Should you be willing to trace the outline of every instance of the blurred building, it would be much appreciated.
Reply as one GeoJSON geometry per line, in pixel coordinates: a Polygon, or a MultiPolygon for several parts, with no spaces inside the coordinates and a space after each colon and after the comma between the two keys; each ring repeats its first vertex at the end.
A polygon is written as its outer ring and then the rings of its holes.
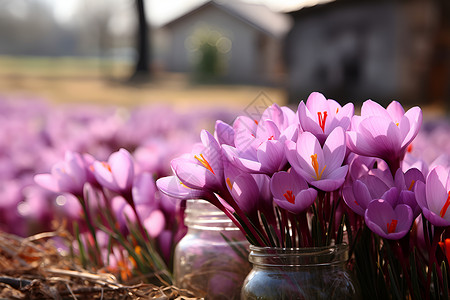
{"type": "MultiPolygon", "coordinates": [[[[289,13],[294,19],[294,25],[286,37],[284,58],[288,71],[288,87],[290,102],[296,102],[306,99],[311,91],[320,91],[328,97],[345,102],[361,102],[370,98],[384,104],[396,99],[406,104],[413,104],[429,98],[431,68],[434,48],[434,39],[439,29],[439,1],[411,0],[407,1],[363,0],[337,0],[329,3],[301,9],[289,13]]],[[[448,64],[448,47],[447,49],[447,66],[448,64]]]]}
{"type": "Polygon", "coordinates": [[[281,55],[283,38],[291,26],[290,16],[275,12],[262,5],[242,2],[237,0],[221,1],[212,0],[202,4],[166,24],[162,28],[169,36],[163,60],[164,67],[167,71],[176,72],[191,72],[200,82],[218,82],[257,84],[275,84],[280,82],[283,74],[282,59],[281,55]]]}

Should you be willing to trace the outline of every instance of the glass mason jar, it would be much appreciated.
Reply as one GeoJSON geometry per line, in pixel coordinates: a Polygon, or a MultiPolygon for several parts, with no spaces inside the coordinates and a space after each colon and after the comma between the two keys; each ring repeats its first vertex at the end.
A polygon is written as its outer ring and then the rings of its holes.
{"type": "Polygon", "coordinates": [[[275,248],[250,246],[249,260],[253,264],[253,268],[245,280],[241,293],[241,299],[328,299],[361,299],[359,287],[353,279],[350,273],[346,268],[348,257],[348,246],[343,244],[333,246],[310,248],[275,248]]]}
{"type": "Polygon", "coordinates": [[[188,200],[185,213],[185,223],[188,228],[187,234],[182,239],[175,248],[174,265],[174,276],[177,287],[187,289],[193,292],[198,296],[208,299],[239,299],[243,281],[252,268],[247,258],[249,244],[241,232],[224,213],[205,200],[188,200]]]}

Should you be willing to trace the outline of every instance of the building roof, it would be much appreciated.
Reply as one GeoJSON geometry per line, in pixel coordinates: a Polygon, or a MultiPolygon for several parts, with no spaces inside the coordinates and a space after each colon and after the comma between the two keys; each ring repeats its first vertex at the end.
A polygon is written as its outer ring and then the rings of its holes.
{"type": "Polygon", "coordinates": [[[180,22],[199,11],[211,6],[215,7],[223,11],[257,29],[269,35],[276,37],[283,37],[292,26],[292,18],[285,14],[276,12],[261,4],[243,2],[239,0],[210,0],[174,18],[163,25],[165,27],[169,27],[176,23],[180,22]]]}

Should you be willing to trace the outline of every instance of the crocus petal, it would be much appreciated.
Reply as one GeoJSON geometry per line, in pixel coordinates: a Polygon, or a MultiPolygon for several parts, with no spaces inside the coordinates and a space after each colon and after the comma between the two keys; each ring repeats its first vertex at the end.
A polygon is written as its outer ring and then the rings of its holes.
{"type": "Polygon", "coordinates": [[[154,199],[154,195],[156,191],[156,186],[153,178],[151,174],[147,172],[145,172],[136,176],[136,177],[133,183],[132,192],[133,200],[135,204],[145,204],[143,203],[150,204],[154,199]]]}
{"type": "Polygon", "coordinates": [[[42,187],[54,192],[60,192],[56,179],[50,174],[38,174],[34,176],[34,180],[38,185],[42,186],[42,187]]]}
{"type": "Polygon", "coordinates": [[[232,146],[234,146],[234,139],[235,135],[233,127],[226,123],[222,121],[218,120],[215,125],[215,131],[214,135],[220,145],[225,144],[232,146]]]}
{"type": "Polygon", "coordinates": [[[204,189],[215,190],[220,188],[220,185],[217,181],[212,172],[208,170],[203,166],[199,165],[191,160],[183,158],[174,158],[171,163],[173,169],[176,175],[181,181],[184,184],[188,187],[195,189],[204,189]]]}
{"type": "Polygon", "coordinates": [[[272,174],[277,171],[284,167],[286,160],[283,143],[276,141],[270,140],[265,142],[258,148],[257,152],[257,156],[258,160],[261,164],[261,168],[264,173],[268,174],[272,174]]]}
{"type": "Polygon", "coordinates": [[[318,112],[323,110],[324,108],[328,109],[328,105],[327,100],[324,95],[318,92],[314,92],[309,95],[309,96],[306,102],[306,106],[310,112],[314,114],[318,112]]]}
{"type": "Polygon", "coordinates": [[[334,170],[340,166],[341,166],[345,156],[346,148],[345,134],[343,129],[340,127],[336,127],[329,135],[325,142],[323,149],[324,158],[327,163],[327,167],[324,172],[326,177],[330,170],[334,170]]]}
{"type": "Polygon", "coordinates": [[[401,119],[405,113],[405,112],[401,104],[397,101],[393,101],[387,106],[386,110],[389,114],[390,118],[395,122],[400,122],[401,119]]]}
{"type": "Polygon", "coordinates": [[[352,194],[354,199],[361,209],[365,211],[365,210],[371,201],[375,199],[370,193],[369,190],[369,186],[368,186],[361,181],[360,180],[356,180],[353,184],[352,189],[352,194]]]}
{"type": "Polygon", "coordinates": [[[184,200],[193,199],[200,199],[205,198],[208,193],[207,191],[196,189],[189,188],[183,185],[179,179],[175,176],[169,176],[160,178],[156,181],[156,185],[161,192],[171,197],[184,200]]]}
{"type": "Polygon", "coordinates": [[[379,116],[385,119],[391,119],[391,118],[388,112],[379,104],[378,103],[371,100],[366,100],[363,104],[361,108],[361,115],[364,116],[379,116]]]}
{"type": "Polygon", "coordinates": [[[399,189],[396,187],[392,187],[383,194],[381,198],[387,202],[393,207],[397,206],[399,199],[400,189],[399,189]]]}
{"type": "Polygon", "coordinates": [[[235,177],[230,190],[231,194],[238,205],[245,213],[250,214],[255,213],[259,194],[259,190],[257,185],[253,177],[250,174],[244,173],[239,176],[235,177]]]}
{"type": "Polygon", "coordinates": [[[359,203],[359,201],[357,201],[361,198],[358,198],[358,200],[354,197],[354,193],[351,186],[347,186],[343,188],[343,196],[344,200],[349,207],[356,213],[361,216],[364,216],[365,210],[359,203]]]}
{"type": "Polygon", "coordinates": [[[132,184],[134,176],[134,163],[132,159],[131,155],[128,151],[124,149],[120,149],[119,151],[112,154],[111,155],[108,160],[114,180],[120,190],[126,190],[131,189],[132,184]]]}
{"type": "Polygon", "coordinates": [[[315,120],[313,116],[307,108],[303,101],[299,103],[298,110],[299,122],[303,131],[308,131],[316,135],[319,134],[323,134],[322,130],[319,125],[315,120]]]}
{"type": "Polygon", "coordinates": [[[165,226],[166,222],[164,215],[160,210],[154,210],[148,217],[143,220],[143,225],[145,229],[146,229],[150,237],[154,238],[158,236],[163,230],[165,226]]]}
{"type": "Polygon", "coordinates": [[[414,191],[418,205],[423,209],[424,208],[428,208],[426,197],[426,186],[424,182],[423,182],[420,181],[415,184],[414,191]]]}
{"type": "Polygon", "coordinates": [[[404,138],[402,145],[402,147],[407,147],[410,143],[417,135],[421,126],[423,117],[422,114],[422,110],[418,107],[414,107],[410,109],[405,113],[405,117],[409,120],[409,123],[411,128],[409,132],[404,138]]]}
{"type": "Polygon", "coordinates": [[[438,166],[432,169],[427,177],[426,184],[426,190],[427,208],[434,213],[439,214],[442,208],[445,204],[448,197],[448,195],[445,185],[447,181],[448,172],[441,166],[438,166]]]}
{"type": "Polygon", "coordinates": [[[107,188],[117,192],[119,191],[117,184],[116,184],[111,171],[110,170],[110,169],[101,162],[97,161],[96,160],[93,164],[94,172],[95,177],[99,184],[107,188]]]}

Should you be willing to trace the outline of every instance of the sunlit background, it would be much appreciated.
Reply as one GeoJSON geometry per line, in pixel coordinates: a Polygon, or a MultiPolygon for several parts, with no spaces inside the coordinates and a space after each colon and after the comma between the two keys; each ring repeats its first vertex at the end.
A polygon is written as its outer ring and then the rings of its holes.
{"type": "Polygon", "coordinates": [[[360,102],[370,98],[385,104],[395,99],[407,105],[424,104],[443,112],[449,101],[450,22],[448,0],[380,1],[249,0],[215,1],[198,0],[144,1],[122,0],[0,0],[0,94],[5,95],[25,95],[42,98],[57,102],[95,102],[125,105],[153,102],[161,102],[182,105],[197,103],[204,105],[234,105],[243,107],[257,96],[260,91],[265,91],[273,102],[294,104],[305,99],[311,91],[320,91],[328,97],[343,103],[351,101],[360,102]],[[139,19],[139,7],[143,14],[139,19]]]}

